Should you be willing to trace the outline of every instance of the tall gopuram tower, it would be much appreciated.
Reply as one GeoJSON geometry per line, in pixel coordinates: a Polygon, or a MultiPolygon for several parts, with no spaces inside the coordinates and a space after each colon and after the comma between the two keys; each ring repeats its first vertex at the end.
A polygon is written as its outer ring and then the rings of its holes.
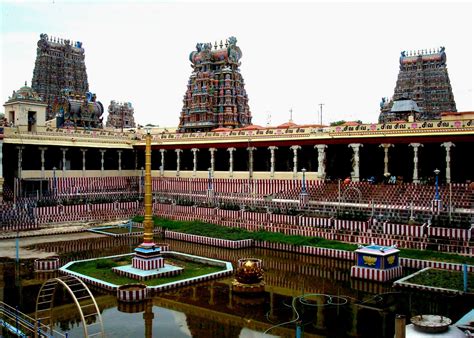
{"type": "Polygon", "coordinates": [[[455,112],[456,108],[448,73],[446,62],[446,55],[444,46],[438,49],[415,51],[402,51],[399,61],[400,63],[400,69],[392,101],[383,99],[380,105],[381,111],[379,122],[386,122],[386,117],[390,112],[394,102],[402,100],[410,100],[414,101],[419,109],[419,114],[415,115],[419,120],[440,119],[442,112],[455,112]]]}
{"type": "Polygon", "coordinates": [[[89,89],[86,70],[84,50],[81,42],[71,42],[70,40],[50,37],[46,34],[41,34],[40,39],[37,44],[37,55],[33,74],[32,85],[33,90],[37,92],[43,100],[49,106],[47,112],[47,119],[51,119],[56,116],[52,108],[55,99],[64,96],[64,91],[74,95],[85,96],[89,89]]]}
{"type": "Polygon", "coordinates": [[[112,100],[108,108],[108,116],[107,118],[106,127],[117,128],[115,129],[122,128],[135,128],[134,113],[134,109],[131,103],[129,102],[122,103],[112,100]]]}
{"type": "Polygon", "coordinates": [[[189,58],[192,64],[193,71],[188,81],[186,94],[184,96],[179,126],[179,131],[183,132],[202,131],[208,131],[218,127],[231,128],[239,128],[251,124],[251,114],[248,104],[248,97],[244,85],[244,81],[239,69],[242,52],[236,44],[237,40],[234,36],[226,40],[224,45],[221,40],[220,45],[209,43],[198,43],[195,51],[191,52],[189,58]]]}

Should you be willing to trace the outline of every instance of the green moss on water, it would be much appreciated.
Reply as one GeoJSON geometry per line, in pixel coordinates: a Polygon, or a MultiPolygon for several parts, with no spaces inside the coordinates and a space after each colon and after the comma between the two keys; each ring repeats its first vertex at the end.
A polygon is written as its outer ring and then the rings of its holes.
{"type": "MultiPolygon", "coordinates": [[[[74,263],[68,269],[72,271],[108,282],[113,284],[120,285],[139,282],[140,281],[134,279],[118,275],[117,273],[113,272],[111,268],[114,267],[131,264],[132,255],[124,257],[101,259],[90,261],[74,263]]],[[[180,275],[168,277],[162,277],[140,282],[141,283],[151,286],[155,286],[177,281],[190,278],[197,277],[224,270],[224,267],[213,266],[205,264],[183,260],[176,258],[171,258],[165,257],[166,264],[172,264],[184,268],[184,269],[180,275]]]]}
{"type": "MultiPolygon", "coordinates": [[[[460,271],[450,271],[433,269],[429,269],[418,274],[409,279],[405,281],[409,283],[427,286],[463,291],[463,273],[460,271]]],[[[474,273],[468,273],[468,292],[474,292],[474,273]]]]}
{"type": "MultiPolygon", "coordinates": [[[[155,227],[161,227],[168,230],[191,234],[231,240],[236,240],[251,239],[276,243],[281,243],[293,245],[302,245],[318,247],[351,251],[357,249],[357,245],[318,237],[311,237],[288,235],[276,232],[260,231],[252,232],[244,229],[233,227],[226,227],[196,220],[194,221],[179,221],[153,216],[153,219],[155,227]]],[[[428,250],[404,249],[400,249],[400,257],[427,260],[457,263],[474,265],[474,257],[469,257],[456,254],[446,253],[428,250]]],[[[138,223],[143,221],[143,216],[136,216],[132,219],[138,223]]]]}

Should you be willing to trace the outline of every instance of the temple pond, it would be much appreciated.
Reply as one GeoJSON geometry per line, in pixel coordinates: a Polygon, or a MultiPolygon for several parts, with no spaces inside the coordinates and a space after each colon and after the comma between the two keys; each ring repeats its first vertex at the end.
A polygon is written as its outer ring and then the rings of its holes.
{"type": "MultiPolygon", "coordinates": [[[[350,270],[353,262],[254,248],[235,250],[217,248],[177,241],[159,239],[170,244],[171,250],[231,261],[236,266],[237,259],[244,257],[254,257],[262,259],[265,272],[266,291],[259,296],[245,297],[231,291],[232,277],[180,288],[157,294],[149,301],[139,304],[126,304],[118,303],[114,294],[91,287],[102,313],[105,331],[108,337],[269,337],[273,336],[294,337],[297,324],[301,326],[305,337],[394,337],[394,314],[404,314],[408,317],[422,313],[440,314],[457,320],[470,309],[468,302],[460,297],[410,292],[393,289],[390,285],[350,279],[350,270]],[[274,326],[267,334],[263,333],[274,326]],[[297,315],[291,308],[297,309],[297,315]]],[[[22,260],[19,266],[10,260],[3,260],[0,264],[0,296],[3,301],[34,317],[35,302],[39,289],[43,282],[55,273],[34,273],[32,260],[22,260]]],[[[141,238],[115,238],[107,237],[38,244],[33,249],[59,253],[62,264],[69,261],[131,252],[141,238]]],[[[69,337],[82,337],[81,323],[78,312],[66,292],[60,292],[55,302],[54,316],[57,329],[69,332],[69,337]]]]}

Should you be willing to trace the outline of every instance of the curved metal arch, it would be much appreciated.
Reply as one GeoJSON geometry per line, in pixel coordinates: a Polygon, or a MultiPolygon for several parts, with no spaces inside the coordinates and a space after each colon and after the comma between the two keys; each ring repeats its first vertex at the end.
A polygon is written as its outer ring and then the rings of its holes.
{"type": "Polygon", "coordinates": [[[83,326],[84,337],[98,336],[105,337],[102,319],[99,309],[94,297],[85,283],[75,276],[63,276],[49,279],[43,283],[40,289],[36,300],[35,313],[35,331],[37,332],[38,321],[46,318],[49,322],[50,331],[52,334],[54,323],[52,319],[53,315],[52,312],[53,308],[54,296],[58,287],[61,286],[68,291],[73,300],[80,315],[83,326]],[[92,334],[89,333],[88,327],[93,325],[100,325],[100,331],[92,334]],[[87,326],[86,318],[90,316],[97,316],[97,322],[87,326]],[[48,317],[39,317],[38,313],[50,312],[48,317]],[[90,301],[88,305],[81,306],[81,301],[90,301]],[[92,307],[85,316],[83,309],[92,307]]]}
{"type": "Polygon", "coordinates": [[[358,194],[359,199],[359,203],[363,202],[362,201],[362,193],[359,188],[353,187],[349,187],[345,189],[342,195],[342,199],[345,203],[346,201],[346,193],[353,190],[357,192],[358,194]]]}

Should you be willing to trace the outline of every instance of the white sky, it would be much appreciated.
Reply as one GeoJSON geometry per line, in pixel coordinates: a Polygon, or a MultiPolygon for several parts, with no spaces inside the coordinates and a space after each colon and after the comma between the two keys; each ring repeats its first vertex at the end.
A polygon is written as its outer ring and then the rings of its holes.
{"type": "Polygon", "coordinates": [[[448,69],[458,111],[473,111],[473,6],[471,2],[363,2],[262,2],[258,3],[246,2],[177,2],[77,1],[52,0],[34,2],[22,1],[1,3],[1,98],[3,102],[27,80],[30,86],[36,54],[36,46],[40,33],[83,42],[90,89],[107,108],[110,100],[131,101],[135,109],[135,120],[141,124],[151,123],[163,126],[176,126],[191,69],[188,56],[198,42],[214,42],[235,35],[243,52],[241,71],[245,81],[254,124],[266,125],[270,113],[272,126],[289,120],[289,109],[293,107],[293,120],[297,123],[316,123],[318,104],[323,102],[323,122],[360,119],[366,122],[377,121],[381,96],[392,96],[398,72],[400,51],[446,46],[448,69]]]}

